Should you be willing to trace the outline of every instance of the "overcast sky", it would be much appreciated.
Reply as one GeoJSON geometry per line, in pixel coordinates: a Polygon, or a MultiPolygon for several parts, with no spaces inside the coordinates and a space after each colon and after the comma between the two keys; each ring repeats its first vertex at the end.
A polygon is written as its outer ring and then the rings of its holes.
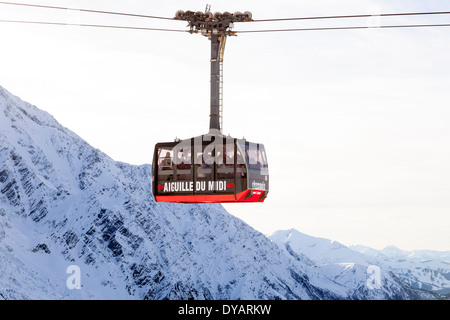
{"type": "MultiPolygon", "coordinates": [[[[224,74],[224,133],[265,144],[268,156],[271,185],[269,196],[263,204],[233,204],[224,206],[234,215],[266,234],[279,229],[294,228],[311,235],[335,240],[347,245],[361,244],[380,249],[388,245],[395,245],[403,249],[425,249],[450,250],[450,27],[443,28],[381,29],[244,34],[228,39],[225,53],[224,74]]],[[[209,122],[209,66],[210,44],[205,37],[190,34],[58,26],[43,26],[0,23],[0,85],[21,98],[52,114],[59,122],[116,160],[134,164],[151,163],[154,144],[159,141],[172,141],[175,137],[187,138],[208,132],[209,122]]],[[[370,1],[360,0],[326,1],[235,1],[169,1],[127,0],[53,1],[41,0],[40,4],[171,17],[178,9],[204,11],[207,2],[212,5],[212,11],[252,11],[254,19],[428,11],[450,11],[450,3],[442,1],[370,1]]],[[[0,19],[49,21],[90,24],[126,25],[186,29],[186,22],[154,20],[0,5],[0,19]]],[[[448,16],[356,19],[270,23],[236,24],[235,30],[390,24],[448,23],[448,16]]]]}

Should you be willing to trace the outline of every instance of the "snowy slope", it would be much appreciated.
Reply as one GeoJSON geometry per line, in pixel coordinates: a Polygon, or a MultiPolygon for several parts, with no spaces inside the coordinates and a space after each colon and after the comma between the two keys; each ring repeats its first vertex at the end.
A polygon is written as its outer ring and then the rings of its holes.
{"type": "Polygon", "coordinates": [[[406,299],[416,296],[412,299],[431,299],[433,295],[423,291],[418,291],[402,281],[390,268],[376,263],[378,261],[353,250],[335,241],[309,236],[294,229],[277,231],[268,237],[297,262],[307,264],[310,268],[306,271],[312,284],[318,287],[324,288],[348,299],[406,299]]]}
{"type": "MultiPolygon", "coordinates": [[[[154,202],[151,192],[149,165],[134,166],[114,161],[59,124],[52,116],[21,100],[0,87],[0,299],[286,299],[371,299],[375,298],[430,299],[435,297],[409,287],[387,276],[380,292],[371,290],[364,281],[364,270],[359,267],[334,266],[332,260],[322,267],[313,268],[311,261],[302,259],[300,250],[295,257],[289,252],[227,212],[219,205],[189,205],[159,204],[154,202]],[[80,267],[81,289],[69,289],[66,284],[68,277],[67,268],[72,265],[80,267]],[[341,275],[341,281],[330,276],[337,273],[341,275]]],[[[314,259],[323,254],[310,248],[305,252],[314,259]]],[[[337,255],[350,254],[335,242],[337,255]]],[[[292,248],[302,250],[292,243],[292,248]]]]}

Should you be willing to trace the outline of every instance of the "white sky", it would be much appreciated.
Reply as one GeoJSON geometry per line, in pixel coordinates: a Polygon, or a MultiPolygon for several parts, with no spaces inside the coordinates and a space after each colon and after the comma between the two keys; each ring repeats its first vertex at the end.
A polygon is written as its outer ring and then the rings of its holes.
{"type": "MultiPolygon", "coordinates": [[[[388,245],[395,245],[403,249],[425,249],[450,250],[450,32],[450,28],[379,29],[251,34],[242,34],[227,40],[224,68],[224,133],[265,144],[268,155],[271,185],[269,196],[264,204],[240,204],[224,205],[230,212],[264,233],[290,228],[315,236],[333,239],[347,245],[362,244],[380,249],[388,245]]],[[[0,23],[0,85],[21,98],[52,114],[58,121],[116,160],[136,164],[151,163],[154,144],[159,141],[172,141],[175,137],[186,138],[208,132],[209,122],[209,41],[200,35],[60,26],[43,26],[0,23]]],[[[368,1],[364,0],[266,1],[204,1],[94,0],[50,1],[41,0],[41,4],[172,17],[178,9],[204,11],[207,2],[212,5],[212,11],[252,11],[254,19],[290,17],[425,11],[450,11],[450,3],[442,1],[368,1]]],[[[78,23],[128,25],[185,29],[186,22],[151,20],[0,5],[0,19],[34,20],[78,23]]],[[[248,24],[238,24],[234,30],[323,26],[368,25],[378,21],[383,24],[448,23],[448,16],[394,18],[248,24]]]]}

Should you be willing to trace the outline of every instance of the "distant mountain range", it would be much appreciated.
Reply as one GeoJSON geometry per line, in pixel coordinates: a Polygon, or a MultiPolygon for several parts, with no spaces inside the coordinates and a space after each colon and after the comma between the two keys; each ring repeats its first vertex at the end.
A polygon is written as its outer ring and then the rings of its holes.
{"type": "Polygon", "coordinates": [[[0,299],[296,299],[445,299],[444,293],[448,292],[448,254],[418,252],[390,254],[384,250],[379,252],[360,247],[348,248],[336,242],[307,236],[295,230],[279,231],[268,238],[230,214],[219,204],[190,205],[155,203],[151,192],[150,165],[135,166],[115,161],[57,122],[51,115],[21,100],[0,87],[0,299]],[[433,261],[413,260],[412,255],[420,259],[428,257],[433,261]]]}
{"type": "Polygon", "coordinates": [[[377,250],[360,245],[356,246],[352,246],[349,248],[365,255],[368,261],[392,270],[400,279],[414,287],[443,294],[450,294],[450,251],[441,252],[443,251],[421,250],[407,251],[401,250],[393,246],[387,247],[382,250],[377,250]]]}
{"type": "Polygon", "coordinates": [[[278,231],[268,237],[295,260],[304,261],[316,271],[316,276],[310,279],[330,280],[346,289],[349,296],[368,279],[368,270],[379,270],[383,277],[390,277],[400,280],[414,288],[427,290],[435,293],[446,294],[450,293],[450,252],[432,251],[428,250],[404,251],[392,246],[381,250],[377,250],[363,246],[355,246],[347,247],[335,241],[308,236],[294,229],[278,231]]]}

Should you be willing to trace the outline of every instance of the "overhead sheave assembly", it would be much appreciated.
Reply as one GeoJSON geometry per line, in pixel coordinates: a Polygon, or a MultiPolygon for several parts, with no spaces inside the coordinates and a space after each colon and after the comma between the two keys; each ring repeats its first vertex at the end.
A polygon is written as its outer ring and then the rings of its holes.
{"type": "Polygon", "coordinates": [[[224,51],[227,37],[236,34],[231,30],[235,22],[253,21],[251,12],[221,13],[217,12],[213,14],[208,6],[205,12],[178,11],[175,16],[175,20],[184,20],[189,23],[190,33],[199,33],[211,40],[211,61],[210,122],[208,133],[196,137],[170,142],[157,143],[154,150],[152,173],[152,191],[156,202],[201,203],[252,202],[262,202],[266,199],[269,189],[269,181],[267,155],[263,144],[249,142],[244,139],[238,139],[222,134],[223,118],[223,63],[224,51]]]}

